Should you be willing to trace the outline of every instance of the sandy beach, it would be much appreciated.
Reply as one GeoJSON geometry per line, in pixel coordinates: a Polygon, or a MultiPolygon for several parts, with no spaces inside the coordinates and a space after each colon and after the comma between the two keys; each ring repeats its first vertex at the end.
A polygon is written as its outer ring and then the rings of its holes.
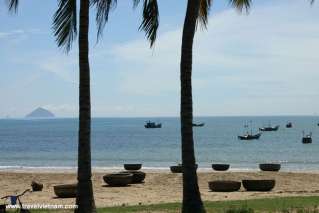
{"type": "MultiPolygon", "coordinates": [[[[306,173],[293,172],[281,172],[277,173],[267,172],[222,172],[224,173],[203,171],[198,173],[200,190],[204,201],[233,200],[258,198],[288,196],[302,196],[319,195],[319,172],[306,173]],[[217,180],[240,180],[249,178],[254,179],[276,178],[276,186],[272,192],[246,192],[242,187],[239,192],[223,193],[211,192],[208,187],[208,181],[217,180]]],[[[173,174],[168,171],[145,170],[146,174],[145,184],[135,184],[128,187],[108,187],[103,181],[103,175],[111,171],[103,171],[94,172],[93,177],[96,206],[100,207],[106,206],[127,205],[150,204],[169,202],[176,202],[181,201],[182,183],[182,178],[181,174],[173,174]]],[[[30,188],[30,184],[33,179],[44,184],[44,190],[41,192],[34,192],[27,195],[22,199],[25,204],[74,204],[74,199],[60,199],[55,197],[53,190],[53,186],[57,184],[76,183],[76,175],[74,171],[65,172],[61,171],[28,172],[24,171],[0,171],[0,188],[1,186],[0,196],[11,194],[20,193],[25,189],[30,188]]]]}

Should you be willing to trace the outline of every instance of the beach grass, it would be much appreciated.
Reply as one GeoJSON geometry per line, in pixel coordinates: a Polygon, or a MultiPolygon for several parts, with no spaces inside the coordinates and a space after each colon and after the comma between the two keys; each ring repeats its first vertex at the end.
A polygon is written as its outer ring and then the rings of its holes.
{"type": "MultiPolygon", "coordinates": [[[[205,205],[207,212],[222,212],[233,213],[268,212],[293,212],[293,210],[299,212],[316,212],[315,209],[318,209],[319,205],[319,196],[315,196],[311,197],[290,197],[274,198],[260,199],[237,201],[213,201],[205,202],[205,205]]],[[[166,204],[160,204],[144,206],[117,207],[113,207],[101,209],[99,212],[112,212],[116,213],[133,212],[180,212],[181,203],[168,203],[166,204]]]]}
{"type": "MultiPolygon", "coordinates": [[[[265,212],[279,212],[288,213],[292,212],[301,213],[319,213],[319,196],[311,196],[307,197],[289,197],[273,198],[259,199],[235,201],[213,201],[205,202],[205,205],[207,212],[218,213],[218,212],[225,213],[242,213],[265,212]]],[[[100,213],[110,213],[108,212],[117,213],[146,212],[156,212],[160,213],[167,212],[175,213],[176,212],[180,212],[181,203],[165,203],[161,204],[130,206],[109,207],[105,208],[99,208],[98,211],[100,213]]],[[[71,210],[33,210],[30,212],[43,213],[50,213],[54,212],[59,213],[65,213],[74,212],[71,210]]]]}

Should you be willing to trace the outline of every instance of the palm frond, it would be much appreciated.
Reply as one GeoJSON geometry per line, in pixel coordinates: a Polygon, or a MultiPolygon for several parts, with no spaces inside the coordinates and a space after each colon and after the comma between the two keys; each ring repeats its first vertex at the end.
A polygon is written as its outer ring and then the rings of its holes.
{"type": "Polygon", "coordinates": [[[53,17],[53,26],[54,36],[56,37],[56,41],[59,47],[64,47],[67,52],[71,49],[72,45],[72,42],[76,39],[77,33],[77,17],[76,0],[59,0],[58,10],[55,13],[53,17]]]}
{"type": "Polygon", "coordinates": [[[8,6],[9,11],[17,12],[18,8],[19,0],[6,0],[6,2],[8,6]]]}
{"type": "Polygon", "coordinates": [[[91,4],[95,5],[96,7],[96,22],[98,30],[97,35],[98,39],[102,36],[103,30],[107,22],[109,17],[109,13],[111,9],[115,8],[117,4],[117,0],[91,0],[91,4]]]}
{"type": "MultiPolygon", "coordinates": [[[[159,25],[159,13],[157,0],[144,0],[143,9],[143,19],[141,25],[139,26],[139,30],[144,30],[147,38],[150,42],[150,44],[151,48],[154,44],[156,40],[158,27],[159,25]]],[[[139,0],[133,0],[135,4],[135,7],[139,2],[139,0]]]]}
{"type": "Polygon", "coordinates": [[[197,22],[199,22],[202,26],[206,28],[208,23],[208,19],[209,11],[211,6],[212,0],[200,0],[199,14],[198,15],[197,22]]]}
{"type": "Polygon", "coordinates": [[[230,4],[240,11],[242,12],[245,8],[246,11],[249,11],[252,1],[253,0],[229,0],[230,4]]]}
{"type": "Polygon", "coordinates": [[[133,8],[136,8],[140,2],[140,0],[133,0],[133,8]]]}

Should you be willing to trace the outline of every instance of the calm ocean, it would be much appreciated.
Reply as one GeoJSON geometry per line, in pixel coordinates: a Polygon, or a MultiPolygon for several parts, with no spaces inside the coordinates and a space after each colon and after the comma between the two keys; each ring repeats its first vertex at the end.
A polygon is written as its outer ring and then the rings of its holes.
{"type": "MultiPolygon", "coordinates": [[[[310,116],[282,117],[202,117],[193,119],[197,122],[205,122],[205,126],[200,128],[194,128],[196,156],[200,168],[209,168],[211,163],[230,163],[233,170],[258,169],[258,164],[265,162],[281,162],[283,170],[319,170],[319,128],[317,124],[319,118],[310,116]],[[272,125],[280,125],[278,132],[265,132],[258,141],[240,141],[236,137],[244,132],[244,124],[252,120],[254,132],[259,127],[268,125],[270,120],[272,125]],[[301,143],[302,130],[313,133],[313,143],[306,145],[301,143]],[[294,126],[290,129],[285,128],[286,121],[291,121],[294,126]]],[[[133,163],[142,162],[144,167],[157,168],[166,168],[170,165],[180,162],[180,131],[179,118],[94,118],[92,125],[92,163],[94,167],[121,167],[123,163],[133,163]],[[163,124],[161,129],[144,129],[144,122],[149,119],[163,124]]],[[[24,120],[9,120],[1,119],[0,124],[0,168],[41,167],[76,167],[77,154],[77,119],[24,120]]]]}

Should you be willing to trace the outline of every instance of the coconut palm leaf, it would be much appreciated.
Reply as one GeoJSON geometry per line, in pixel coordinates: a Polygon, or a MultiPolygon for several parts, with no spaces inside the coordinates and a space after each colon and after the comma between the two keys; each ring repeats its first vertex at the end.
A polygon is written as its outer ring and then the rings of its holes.
{"type": "Polygon", "coordinates": [[[140,0],[133,0],[133,8],[136,8],[140,2],[140,0]]]}
{"type": "Polygon", "coordinates": [[[6,0],[6,2],[8,6],[9,11],[17,12],[19,1],[20,0],[6,0]]]}
{"type": "Polygon", "coordinates": [[[208,18],[209,12],[212,2],[212,0],[200,0],[199,14],[198,15],[197,22],[199,22],[205,29],[207,26],[208,22],[208,18]]]}
{"type": "Polygon", "coordinates": [[[109,13],[111,9],[115,8],[117,4],[117,0],[91,0],[91,4],[96,6],[96,22],[98,30],[97,35],[98,39],[102,36],[103,30],[107,22],[109,17],[109,13]]]}
{"type": "MultiPolygon", "coordinates": [[[[209,11],[211,7],[213,0],[200,0],[200,4],[198,16],[197,21],[198,22],[203,26],[206,28],[208,23],[208,19],[209,11]]],[[[241,11],[245,8],[247,12],[249,10],[251,3],[252,0],[229,0],[229,3],[236,8],[241,11]]],[[[316,0],[311,0],[312,2],[316,0]]]]}
{"type": "Polygon", "coordinates": [[[244,8],[247,12],[249,10],[252,2],[252,0],[229,0],[230,4],[239,10],[239,11],[243,11],[244,8]]]}
{"type": "Polygon", "coordinates": [[[72,46],[72,42],[76,39],[77,35],[77,17],[76,0],[59,0],[58,9],[55,13],[53,17],[53,26],[54,36],[56,37],[56,41],[59,47],[63,47],[68,53],[72,46]]]}
{"type": "MultiPolygon", "coordinates": [[[[143,19],[141,25],[139,26],[139,30],[141,30],[145,31],[147,39],[150,41],[151,48],[154,44],[156,40],[157,36],[157,31],[159,24],[159,13],[157,0],[144,0],[143,7],[143,19]]],[[[133,0],[133,6],[135,7],[139,4],[140,0],[133,0]]]]}

